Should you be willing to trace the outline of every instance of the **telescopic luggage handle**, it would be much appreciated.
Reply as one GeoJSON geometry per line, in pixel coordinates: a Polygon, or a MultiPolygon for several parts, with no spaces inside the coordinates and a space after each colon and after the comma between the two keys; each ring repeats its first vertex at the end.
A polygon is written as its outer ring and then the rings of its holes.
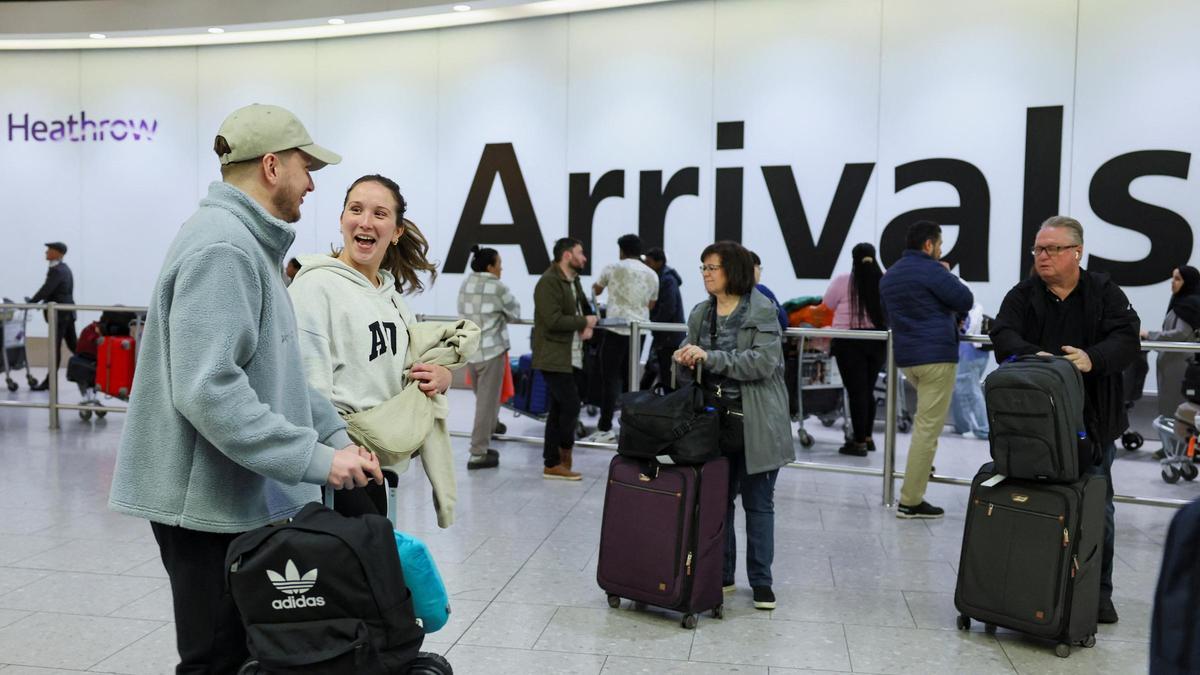
{"type": "MultiPolygon", "coordinates": [[[[671,379],[671,385],[672,389],[677,389],[677,371],[679,364],[672,358],[671,379]]],[[[695,380],[697,384],[702,384],[702,360],[696,362],[695,368],[696,376],[695,380]]]]}

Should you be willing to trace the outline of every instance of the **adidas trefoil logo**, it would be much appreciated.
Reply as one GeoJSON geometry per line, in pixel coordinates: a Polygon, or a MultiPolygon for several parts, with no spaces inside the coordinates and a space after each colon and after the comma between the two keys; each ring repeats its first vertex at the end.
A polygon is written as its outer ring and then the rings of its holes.
{"type": "Polygon", "coordinates": [[[272,583],[277,589],[286,594],[293,595],[306,593],[315,585],[319,570],[315,568],[301,576],[296,566],[292,560],[288,560],[283,575],[267,569],[267,574],[272,583]]]}
{"type": "Polygon", "coordinates": [[[315,568],[301,575],[293,560],[287,560],[283,574],[270,570],[266,571],[268,578],[276,589],[287,595],[285,599],[272,601],[272,607],[277,610],[290,609],[300,609],[308,607],[324,607],[325,599],[319,596],[311,597],[303,595],[313,588],[316,583],[319,569],[315,568]]]}

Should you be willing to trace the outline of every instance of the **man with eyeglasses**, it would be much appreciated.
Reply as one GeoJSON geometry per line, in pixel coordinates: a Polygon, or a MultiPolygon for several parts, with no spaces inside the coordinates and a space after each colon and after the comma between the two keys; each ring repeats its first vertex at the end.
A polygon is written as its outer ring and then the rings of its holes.
{"type": "Polygon", "coordinates": [[[1090,470],[1107,478],[1106,530],[1102,566],[1101,597],[1098,619],[1100,623],[1117,623],[1118,615],[1112,600],[1112,575],[1114,548],[1114,517],[1112,471],[1116,439],[1129,426],[1123,396],[1122,372],[1138,356],[1140,321],[1121,288],[1105,274],[1082,269],[1083,228],[1076,219],[1056,215],[1043,222],[1031,251],[1034,258],[1034,274],[1008,291],[990,333],[998,363],[1016,355],[1045,354],[1064,356],[1082,372],[1085,389],[1084,415],[1089,436],[1101,446],[1100,462],[1090,470]]]}

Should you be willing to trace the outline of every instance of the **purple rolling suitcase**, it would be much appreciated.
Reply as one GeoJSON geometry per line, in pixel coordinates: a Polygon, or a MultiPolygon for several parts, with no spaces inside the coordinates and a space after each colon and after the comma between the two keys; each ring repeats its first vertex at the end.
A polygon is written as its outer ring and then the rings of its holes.
{"type": "Polygon", "coordinates": [[[622,598],[683,612],[682,626],[695,628],[699,613],[711,610],[714,617],[723,618],[722,573],[723,569],[729,465],[724,457],[696,466],[662,465],[618,456],[611,461],[605,497],[597,573],[598,585],[608,593],[609,606],[617,608],[622,598]]]}

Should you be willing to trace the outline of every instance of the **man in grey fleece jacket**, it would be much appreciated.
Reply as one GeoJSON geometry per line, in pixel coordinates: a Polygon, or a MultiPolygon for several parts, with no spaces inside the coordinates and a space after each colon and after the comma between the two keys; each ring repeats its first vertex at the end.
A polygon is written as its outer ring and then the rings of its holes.
{"type": "Polygon", "coordinates": [[[338,488],[365,485],[371,478],[383,482],[377,458],[352,444],[334,407],[306,384],[300,357],[295,318],[278,270],[293,239],[303,196],[314,189],[309,172],[340,161],[340,156],[314,144],[296,116],[279,107],[255,105],[234,111],[223,123],[214,142],[224,181],[211,184],[197,211],[181,228],[161,269],[150,304],[128,414],[114,473],[109,504],[116,511],[149,519],[171,582],[180,662],[176,673],[235,673],[248,654],[239,615],[224,587],[224,558],[229,542],[240,533],[295,514],[307,502],[320,499],[319,484],[338,488]]]}

